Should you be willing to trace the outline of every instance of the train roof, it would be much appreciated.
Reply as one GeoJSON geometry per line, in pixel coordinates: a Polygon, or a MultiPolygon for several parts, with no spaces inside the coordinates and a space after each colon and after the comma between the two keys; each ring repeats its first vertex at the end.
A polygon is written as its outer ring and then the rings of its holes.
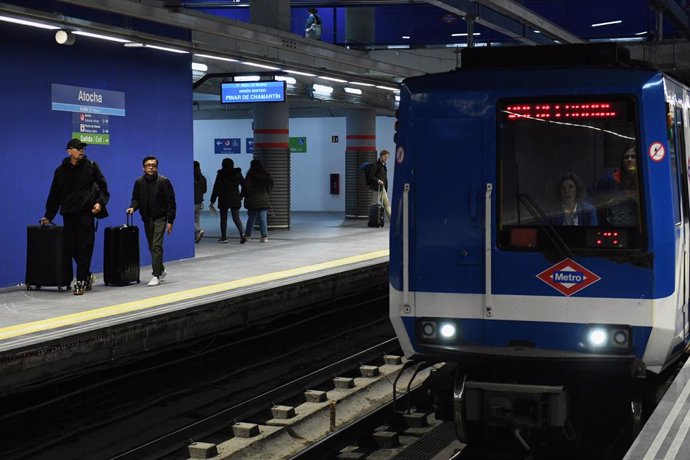
{"type": "Polygon", "coordinates": [[[448,72],[408,78],[403,82],[411,91],[448,90],[452,89],[481,90],[539,87],[571,87],[592,88],[644,84],[662,72],[648,63],[632,60],[628,49],[612,43],[543,46],[533,47],[506,47],[465,49],[462,55],[462,67],[448,72]]]}

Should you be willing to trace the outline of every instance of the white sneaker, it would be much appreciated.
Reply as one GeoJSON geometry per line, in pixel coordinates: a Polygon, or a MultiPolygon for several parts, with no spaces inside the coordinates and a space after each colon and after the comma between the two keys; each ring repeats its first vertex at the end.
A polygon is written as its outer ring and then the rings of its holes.
{"type": "Polygon", "coordinates": [[[268,238],[267,236],[265,237],[261,237],[260,242],[261,243],[266,243],[268,242],[268,238]]]}
{"type": "Polygon", "coordinates": [[[163,281],[167,275],[166,271],[164,271],[158,276],[160,277],[158,277],[160,281],[163,281]]]}
{"type": "Polygon", "coordinates": [[[158,286],[160,283],[160,278],[156,276],[154,276],[148,284],[148,286],[158,286]]]}

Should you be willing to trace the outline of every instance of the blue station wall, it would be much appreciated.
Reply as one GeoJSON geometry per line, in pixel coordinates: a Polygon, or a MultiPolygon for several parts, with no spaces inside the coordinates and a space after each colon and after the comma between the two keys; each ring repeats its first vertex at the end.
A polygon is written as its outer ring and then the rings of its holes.
{"type": "MultiPolygon", "coordinates": [[[[134,181],[142,172],[142,158],[148,154],[159,157],[161,174],[170,177],[176,193],[178,211],[173,233],[165,239],[165,260],[170,261],[194,256],[193,229],[193,142],[191,57],[186,55],[141,48],[125,48],[120,44],[80,36],[72,47],[55,44],[54,31],[29,28],[2,23],[0,27],[0,58],[4,68],[0,75],[0,145],[4,166],[0,171],[0,206],[4,215],[0,233],[0,288],[25,282],[26,225],[38,223],[45,210],[45,202],[55,169],[66,155],[65,147],[72,134],[72,113],[51,110],[51,83],[123,92],[125,96],[126,117],[110,116],[110,145],[86,147],[87,157],[98,162],[107,180],[112,195],[108,207],[110,217],[100,221],[91,269],[95,272],[103,272],[103,227],[123,224],[134,181]]],[[[141,227],[141,266],[151,264],[138,212],[134,222],[141,227]]],[[[54,223],[62,224],[62,218],[58,215],[54,223]]],[[[149,275],[142,270],[143,280],[149,275]]]]}

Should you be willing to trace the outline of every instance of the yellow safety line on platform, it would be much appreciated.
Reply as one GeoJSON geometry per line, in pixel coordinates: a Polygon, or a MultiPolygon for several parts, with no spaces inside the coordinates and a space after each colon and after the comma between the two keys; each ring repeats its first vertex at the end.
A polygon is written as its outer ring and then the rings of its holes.
{"type": "Polygon", "coordinates": [[[88,321],[145,309],[157,306],[181,301],[225,291],[236,289],[266,282],[278,280],[322,270],[389,256],[388,249],[355,256],[352,256],[327,262],[270,273],[173,293],[125,303],[108,306],[62,316],[0,328],[0,341],[23,335],[67,326],[88,321]]]}

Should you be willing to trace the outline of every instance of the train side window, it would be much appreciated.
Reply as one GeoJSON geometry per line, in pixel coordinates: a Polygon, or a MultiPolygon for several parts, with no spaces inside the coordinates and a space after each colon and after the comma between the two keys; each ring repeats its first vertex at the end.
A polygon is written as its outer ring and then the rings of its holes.
{"type": "MultiPolygon", "coordinates": [[[[690,205],[688,202],[688,170],[687,153],[685,149],[685,123],[683,120],[683,112],[678,106],[675,110],[675,121],[674,125],[675,135],[676,164],[675,168],[677,172],[674,176],[678,182],[678,190],[680,203],[682,207],[682,220],[688,222],[688,213],[690,213],[690,205]]],[[[680,216],[675,222],[681,222],[680,216]]]]}
{"type": "Polygon", "coordinates": [[[682,119],[682,113],[674,109],[671,105],[667,105],[667,133],[669,149],[669,161],[671,170],[672,200],[674,223],[681,224],[681,206],[683,203],[682,189],[683,185],[683,172],[684,168],[681,162],[682,156],[679,147],[680,136],[682,135],[682,119]]]}
{"type": "Polygon", "coordinates": [[[498,165],[497,202],[499,247],[510,250],[545,251],[556,245],[555,240],[560,240],[573,250],[592,250],[618,248],[638,249],[642,247],[643,208],[641,203],[636,103],[632,97],[595,95],[579,97],[524,98],[499,101],[497,119],[497,157],[498,165]],[[626,236],[609,240],[601,237],[609,234],[626,236]]]}

